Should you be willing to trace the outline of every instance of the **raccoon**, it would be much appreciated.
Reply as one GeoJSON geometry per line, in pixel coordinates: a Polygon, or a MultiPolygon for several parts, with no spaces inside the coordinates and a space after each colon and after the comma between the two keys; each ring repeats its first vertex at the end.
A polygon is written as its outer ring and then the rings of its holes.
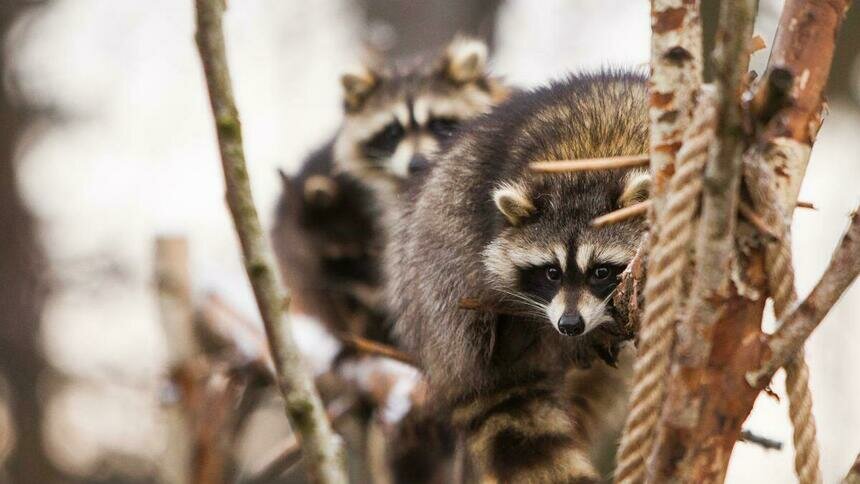
{"type": "MultiPolygon", "coordinates": [[[[279,201],[272,234],[274,246],[286,282],[292,293],[294,310],[314,316],[334,334],[346,332],[390,344],[388,314],[380,300],[380,252],[386,237],[384,218],[389,198],[409,178],[417,179],[426,171],[432,153],[454,133],[462,122],[489,110],[491,105],[507,97],[509,89],[487,73],[487,47],[477,40],[457,38],[436,59],[385,65],[375,63],[342,77],[344,120],[334,139],[309,156],[296,176],[282,174],[284,190],[279,201]]],[[[452,444],[444,440],[448,435],[437,428],[436,420],[409,414],[392,450],[392,465],[399,482],[418,482],[432,474],[420,470],[443,467],[438,464],[449,456],[452,444]],[[439,435],[432,444],[426,439],[413,436],[439,435]]],[[[346,350],[339,355],[336,364],[348,361],[353,354],[346,350]]]]}
{"type": "Polygon", "coordinates": [[[397,321],[394,334],[419,358],[438,404],[449,409],[454,423],[463,434],[474,463],[487,478],[508,482],[593,482],[599,477],[588,455],[588,420],[602,409],[584,403],[565,389],[565,375],[578,366],[589,366],[597,357],[595,341],[613,331],[611,296],[620,275],[633,256],[647,225],[636,218],[598,229],[590,224],[595,217],[648,198],[650,179],[645,169],[539,175],[529,172],[528,162],[630,155],[646,152],[648,139],[645,76],[623,70],[574,75],[533,91],[514,94],[511,99],[462,129],[438,157],[426,180],[398,202],[391,238],[385,249],[386,300],[397,321]],[[458,301],[468,296],[494,305],[517,304],[523,309],[515,315],[460,310],[458,301]]]}
{"type": "Polygon", "coordinates": [[[404,180],[427,170],[431,156],[445,140],[449,138],[463,121],[486,112],[509,95],[510,91],[500,80],[490,76],[487,70],[487,46],[478,40],[460,37],[450,43],[439,58],[433,61],[398,63],[382,66],[369,63],[357,71],[343,75],[345,118],[334,145],[334,156],[340,169],[357,177],[379,192],[382,197],[398,192],[404,180]]]}
{"type": "Polygon", "coordinates": [[[336,332],[346,331],[376,340],[387,341],[384,309],[380,302],[379,255],[386,234],[380,219],[387,203],[378,199],[394,191],[409,176],[425,170],[430,156],[457,128],[460,123],[490,109],[491,105],[505,98],[510,90],[487,73],[487,46],[480,41],[463,37],[453,40],[435,60],[414,59],[399,63],[371,62],[358,71],[342,75],[344,122],[335,137],[309,157],[294,179],[282,174],[284,189],[278,206],[273,234],[274,244],[284,277],[297,305],[318,317],[327,328],[336,332]]]}
{"type": "Polygon", "coordinates": [[[272,235],[276,254],[285,281],[291,292],[294,310],[315,316],[327,329],[335,333],[347,332],[383,342],[388,341],[384,312],[381,307],[379,258],[382,246],[370,191],[361,183],[351,176],[334,172],[332,141],[310,155],[293,178],[281,172],[283,188],[277,207],[272,235]]]}

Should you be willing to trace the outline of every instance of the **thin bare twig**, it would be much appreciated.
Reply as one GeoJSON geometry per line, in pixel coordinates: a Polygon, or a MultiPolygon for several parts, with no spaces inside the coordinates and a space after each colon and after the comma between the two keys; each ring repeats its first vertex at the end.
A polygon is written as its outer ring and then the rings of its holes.
{"type": "MultiPolygon", "coordinates": [[[[591,225],[597,227],[613,224],[632,218],[644,215],[653,205],[653,200],[645,200],[645,201],[611,212],[596,218],[591,221],[591,225]]],[[[773,238],[777,235],[750,206],[743,202],[739,203],[739,214],[748,221],[763,234],[773,238]]],[[[798,202],[796,207],[817,210],[815,206],[810,202],[798,202]]]]}
{"type": "Polygon", "coordinates": [[[784,322],[771,337],[768,343],[771,353],[758,370],[747,374],[747,380],[753,387],[760,388],[767,384],[778,369],[787,364],[798,350],[802,349],[804,343],[843,293],[860,274],[860,207],[852,216],[852,220],[833,256],[824,274],[807,298],[787,316],[784,322]]]}
{"type": "Polygon", "coordinates": [[[645,215],[652,205],[652,200],[646,200],[641,202],[640,202],[609,213],[596,218],[591,221],[591,225],[595,227],[600,227],[611,224],[616,223],[632,218],[645,215]]]}
{"type": "Polygon", "coordinates": [[[418,363],[412,356],[390,346],[380,343],[355,335],[349,333],[341,332],[337,336],[340,341],[345,345],[359,352],[370,355],[382,356],[418,368],[418,363]]]}
{"type": "MultiPolygon", "coordinates": [[[[155,274],[158,291],[158,298],[161,320],[167,343],[168,368],[173,373],[199,353],[194,341],[193,328],[190,273],[188,263],[188,246],[185,238],[157,238],[155,246],[155,274]]],[[[190,465],[192,452],[191,437],[194,417],[188,413],[188,405],[172,405],[168,411],[168,447],[162,467],[164,480],[169,483],[185,483],[190,481],[191,475],[190,465]]],[[[188,397],[176,381],[170,381],[180,398],[188,397]]]]}
{"type": "Polygon", "coordinates": [[[569,160],[557,160],[534,162],[529,165],[533,171],[546,173],[567,172],[592,171],[647,166],[649,162],[649,154],[641,154],[604,158],[569,160]]]}
{"type": "Polygon", "coordinates": [[[768,450],[781,450],[783,446],[782,442],[761,436],[758,435],[749,430],[743,430],[741,433],[741,437],[740,441],[757,445],[768,450]]]}
{"type": "Polygon", "coordinates": [[[311,481],[327,483],[346,483],[345,457],[341,440],[332,430],[310,375],[304,365],[284,314],[284,292],[276,278],[271,250],[266,243],[253,200],[243,149],[241,124],[232,91],[232,85],[226,58],[222,21],[226,5],[224,0],[196,0],[197,45],[202,61],[218,138],[218,143],[226,184],[226,198],[241,246],[246,268],[263,322],[278,377],[278,386],[285,400],[286,411],[293,429],[300,435],[311,481]]]}

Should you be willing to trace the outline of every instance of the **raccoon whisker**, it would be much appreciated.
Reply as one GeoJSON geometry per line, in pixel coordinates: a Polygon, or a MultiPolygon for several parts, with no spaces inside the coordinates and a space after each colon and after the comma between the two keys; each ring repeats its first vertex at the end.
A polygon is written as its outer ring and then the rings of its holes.
{"type": "Polygon", "coordinates": [[[539,311],[546,311],[548,307],[547,303],[530,296],[524,295],[524,294],[506,290],[500,290],[503,294],[509,296],[513,297],[515,301],[525,304],[528,307],[535,309],[539,311]]]}

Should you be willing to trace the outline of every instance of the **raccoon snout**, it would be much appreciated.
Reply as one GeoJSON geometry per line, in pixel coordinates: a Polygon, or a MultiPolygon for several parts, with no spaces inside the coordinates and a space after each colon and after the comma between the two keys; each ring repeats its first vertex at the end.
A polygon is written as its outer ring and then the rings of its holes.
{"type": "Polygon", "coordinates": [[[408,173],[411,175],[422,172],[426,170],[430,167],[430,163],[429,159],[425,156],[421,154],[415,154],[411,159],[408,166],[408,173]]]}
{"type": "Polygon", "coordinates": [[[565,314],[561,316],[558,322],[558,328],[561,333],[568,336],[578,336],[583,334],[585,330],[585,322],[583,318],[578,312],[574,314],[565,314]]]}

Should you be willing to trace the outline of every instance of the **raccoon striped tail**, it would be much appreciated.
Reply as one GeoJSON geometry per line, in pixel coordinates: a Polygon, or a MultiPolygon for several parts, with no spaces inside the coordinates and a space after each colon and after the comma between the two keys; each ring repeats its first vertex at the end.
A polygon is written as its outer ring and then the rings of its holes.
{"type": "Polygon", "coordinates": [[[588,444],[584,429],[573,408],[557,395],[557,391],[548,387],[530,385],[511,388],[478,397],[457,407],[453,415],[454,424],[463,434],[473,463],[484,478],[482,482],[564,483],[595,483],[601,480],[590,460],[588,444]]]}

